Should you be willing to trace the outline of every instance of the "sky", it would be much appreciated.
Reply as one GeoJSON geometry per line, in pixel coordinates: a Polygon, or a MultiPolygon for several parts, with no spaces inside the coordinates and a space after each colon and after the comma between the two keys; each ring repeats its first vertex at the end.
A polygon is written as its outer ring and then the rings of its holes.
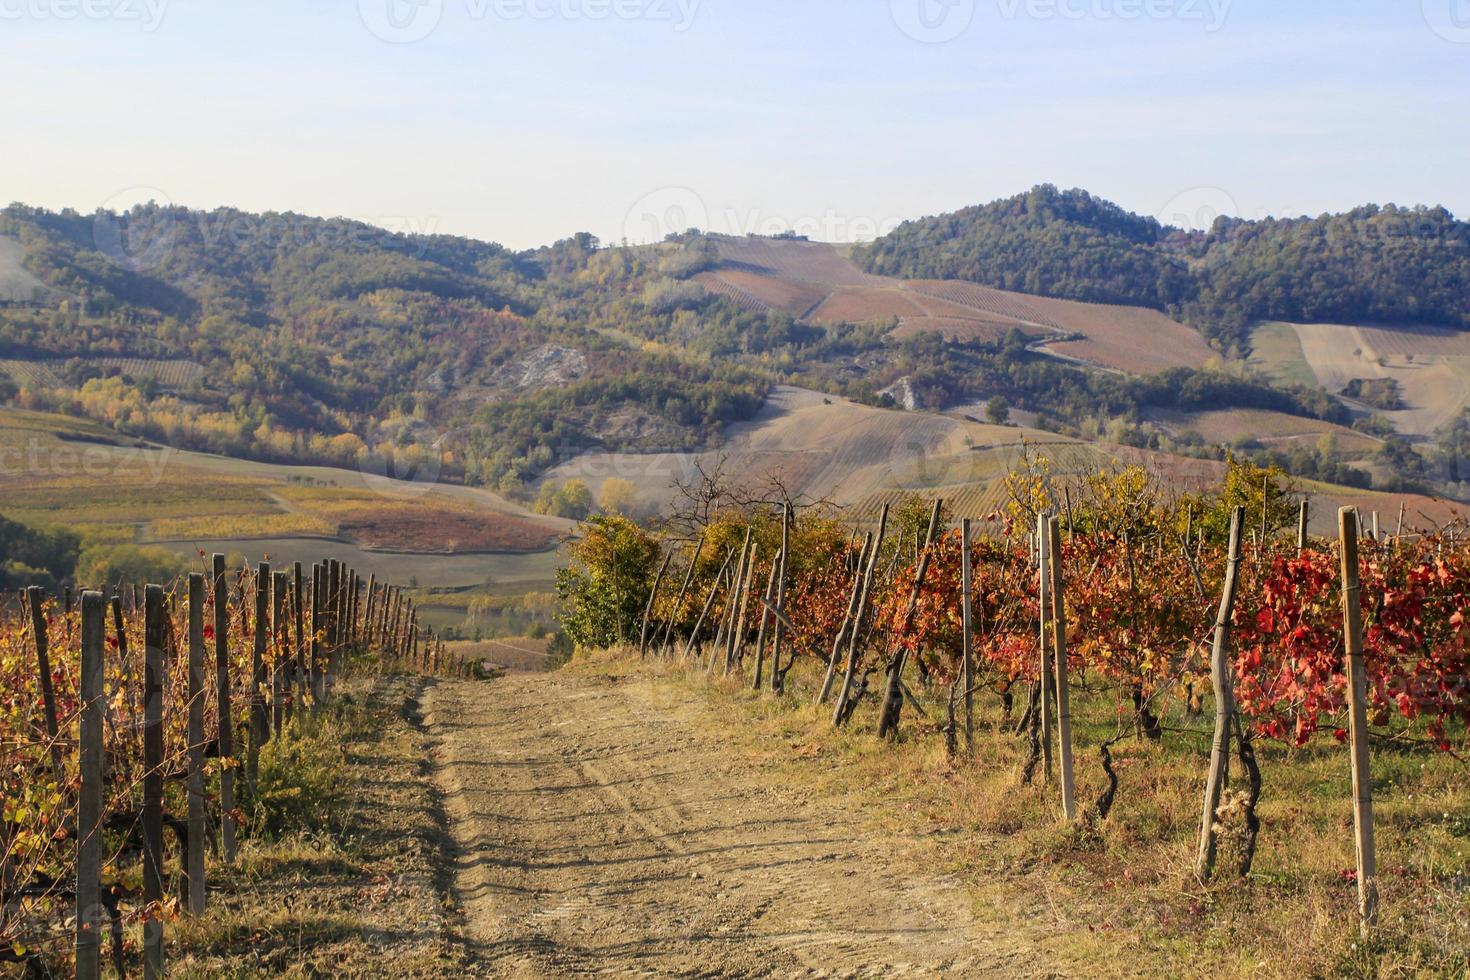
{"type": "Polygon", "coordinates": [[[1470,208],[1470,0],[368,0],[0,0],[0,200],[88,212],[146,201],[359,218],[394,230],[462,234],[526,249],[588,230],[606,241],[647,241],[690,226],[731,233],[796,231],[824,241],[868,240],[901,221],[1012,195],[1041,182],[1081,188],[1174,225],[1206,225],[1216,215],[1317,214],[1365,203],[1442,204],[1464,218],[1470,208]]]}

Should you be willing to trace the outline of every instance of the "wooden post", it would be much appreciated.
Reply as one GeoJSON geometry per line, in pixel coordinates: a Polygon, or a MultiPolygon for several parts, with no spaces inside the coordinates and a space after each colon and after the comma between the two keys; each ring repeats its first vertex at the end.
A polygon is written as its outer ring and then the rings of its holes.
{"type": "Polygon", "coordinates": [[[306,672],[305,603],[303,592],[304,582],[304,567],[302,562],[295,561],[292,568],[292,607],[295,629],[295,642],[293,656],[291,660],[292,676],[287,679],[293,692],[292,703],[304,710],[306,702],[306,691],[307,677],[306,672]]]}
{"type": "MultiPolygon", "coordinates": [[[[165,683],[164,656],[167,630],[164,594],[161,586],[147,585],[145,592],[145,666],[144,689],[142,831],[143,839],[143,896],[146,903],[158,903],[164,899],[163,850],[164,741],[163,718],[165,683]]],[[[164,971],[164,929],[162,917],[154,915],[144,925],[144,956],[145,978],[162,978],[164,971]]]]}
{"type": "Polygon", "coordinates": [[[258,760],[260,746],[266,738],[268,718],[264,699],[266,643],[269,626],[269,592],[271,584],[270,563],[262,562],[257,565],[254,584],[254,626],[250,689],[250,740],[247,752],[246,779],[253,800],[257,788],[258,760]]]}
{"type": "Polygon", "coordinates": [[[852,697],[863,636],[863,623],[865,614],[870,602],[875,571],[885,535],[889,512],[889,505],[884,503],[880,511],[879,526],[863,575],[863,584],[857,608],[849,633],[849,645],[843,684],[835,702],[832,720],[834,727],[841,725],[850,714],[848,703],[852,697]]]}
{"type": "Polygon", "coordinates": [[[700,615],[681,653],[681,658],[687,658],[697,645],[699,633],[710,610],[720,586],[720,582],[734,557],[734,548],[728,552],[725,560],[715,578],[700,615]]]}
{"type": "Polygon", "coordinates": [[[1339,517],[1342,552],[1342,568],[1345,648],[1348,671],[1349,734],[1351,750],[1354,825],[1360,919],[1364,936],[1376,924],[1378,907],[1375,842],[1366,712],[1367,704],[1367,679],[1364,665],[1359,554],[1355,523],[1345,507],[1339,517]]]}
{"type": "Polygon", "coordinates": [[[1076,818],[1075,794],[1066,635],[1065,591],[1060,520],[1054,516],[1049,519],[1047,534],[1050,556],[1051,588],[1051,615],[1054,658],[1053,670],[1057,695],[1057,727],[1063,810],[1065,819],[1069,822],[1076,818]]]}
{"type": "Polygon", "coordinates": [[[61,747],[58,740],[59,724],[50,662],[47,626],[43,608],[44,590],[38,586],[31,586],[26,589],[38,665],[38,679],[42,695],[44,719],[54,775],[58,783],[65,784],[65,777],[61,747]]]}
{"type": "Polygon", "coordinates": [[[1303,497],[1300,506],[1297,546],[1298,554],[1306,550],[1309,542],[1309,536],[1308,528],[1310,507],[1309,498],[1303,497]]]}
{"type": "Polygon", "coordinates": [[[366,600],[363,612],[362,634],[369,642],[372,634],[372,623],[376,605],[378,588],[375,573],[370,573],[367,587],[366,600]]]}
{"type": "Polygon", "coordinates": [[[770,605],[774,602],[776,583],[781,556],[779,548],[777,554],[773,557],[761,603],[759,607],[760,616],[758,622],[752,689],[758,691],[762,688],[765,656],[767,627],[773,617],[770,616],[770,605]]]}
{"type": "Polygon", "coordinates": [[[777,574],[775,605],[782,615],[776,617],[772,647],[771,689],[773,693],[780,693],[784,684],[785,675],[781,668],[781,659],[785,636],[785,599],[788,574],[790,547],[790,528],[792,509],[790,503],[783,503],[782,508],[781,552],[779,559],[779,570],[777,574]]]}
{"type": "Polygon", "coordinates": [[[816,706],[825,704],[830,697],[844,641],[856,610],[860,596],[863,578],[863,569],[866,563],[867,554],[873,543],[873,535],[870,531],[865,536],[853,577],[853,582],[848,607],[834,639],[827,669],[823,684],[815,701],[816,706]]]}
{"type": "Polygon", "coordinates": [[[1036,549],[1038,573],[1038,606],[1041,652],[1039,676],[1040,694],[1036,707],[1040,714],[1040,722],[1044,779],[1049,782],[1052,776],[1052,759],[1050,698],[1054,688],[1051,665],[1052,656],[1047,636],[1048,625],[1051,619],[1050,596],[1051,589],[1050,571],[1049,521],[1046,515],[1038,515],[1036,538],[1036,549]]]}
{"type": "Polygon", "coordinates": [[[747,633],[747,616],[750,604],[750,597],[754,581],[759,549],[757,542],[751,541],[750,552],[746,565],[746,571],[741,589],[740,609],[735,632],[725,670],[727,676],[733,672],[735,666],[743,657],[747,633]]]}
{"type": "Polygon", "coordinates": [[[658,592],[673,556],[671,549],[664,557],[657,573],[646,604],[640,634],[639,656],[641,660],[646,656],[650,622],[658,592]]]}
{"type": "Polygon", "coordinates": [[[104,761],[103,726],[106,707],[103,686],[103,659],[107,602],[102,592],[85,591],[81,600],[81,671],[80,682],[79,775],[75,908],[76,920],[76,975],[79,980],[98,980],[100,973],[101,928],[109,917],[101,905],[102,831],[102,810],[104,794],[104,761]]]}
{"type": "Polygon", "coordinates": [[[966,753],[973,752],[973,691],[975,684],[972,623],[972,526],[969,517],[962,520],[962,545],[961,568],[962,660],[961,682],[963,686],[963,699],[965,743],[966,753]]]}
{"type": "Polygon", "coordinates": [[[1214,871],[1217,847],[1216,817],[1224,787],[1228,778],[1231,724],[1235,711],[1230,653],[1233,609],[1237,590],[1245,509],[1237,506],[1232,514],[1226,575],[1215,627],[1211,659],[1211,670],[1215,704],[1215,727],[1205,790],[1196,871],[1201,880],[1209,880],[1214,871]]]}
{"type": "Polygon", "coordinates": [[[236,830],[233,814],[235,808],[234,791],[235,772],[230,763],[234,757],[232,706],[232,689],[228,648],[228,635],[229,629],[225,555],[216,553],[212,557],[216,689],[219,756],[223,764],[220,775],[221,839],[224,861],[233,863],[237,853],[236,830]]]}
{"type": "MultiPolygon", "coordinates": [[[[906,662],[907,648],[900,647],[893,653],[888,672],[885,696],[880,711],[879,736],[892,738],[897,736],[904,696],[902,685],[902,675],[906,662]]],[[[942,499],[936,498],[927,530],[923,538],[914,581],[902,628],[905,632],[911,626],[932,552],[931,546],[936,537],[943,504],[942,499]]]]}
{"type": "MultiPolygon", "coordinates": [[[[735,568],[730,595],[730,607],[727,627],[723,647],[717,648],[716,653],[723,651],[724,674],[729,675],[739,643],[737,631],[741,624],[740,608],[744,595],[745,582],[749,578],[748,567],[752,559],[753,535],[753,527],[748,527],[741,548],[740,559],[735,568]]],[[[712,658],[711,667],[712,672],[714,663],[712,658]]]]}
{"type": "Polygon", "coordinates": [[[686,573],[680,590],[667,624],[664,630],[659,652],[660,656],[666,656],[669,651],[677,621],[684,601],[688,593],[706,538],[706,533],[701,533],[686,573]]]}
{"type": "Polygon", "coordinates": [[[320,631],[322,627],[321,613],[323,589],[323,567],[321,563],[313,563],[312,570],[310,627],[309,668],[313,707],[320,707],[323,697],[323,676],[320,660],[320,631]]]}
{"type": "Polygon", "coordinates": [[[289,583],[289,575],[285,572],[274,572],[272,578],[271,663],[270,675],[272,731],[278,734],[282,731],[285,718],[286,680],[289,643],[289,627],[286,614],[286,593],[289,583]]]}
{"type": "Polygon", "coordinates": [[[206,696],[204,630],[205,581],[202,573],[191,573],[189,577],[187,744],[186,808],[188,833],[185,867],[188,884],[188,907],[191,914],[196,916],[204,914],[206,904],[205,853],[204,712],[206,696]]]}

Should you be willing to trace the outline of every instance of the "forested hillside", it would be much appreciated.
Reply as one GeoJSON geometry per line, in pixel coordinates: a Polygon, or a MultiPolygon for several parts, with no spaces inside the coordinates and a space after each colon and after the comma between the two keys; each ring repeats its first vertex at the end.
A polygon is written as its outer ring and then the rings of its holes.
{"type": "MultiPolygon", "coordinates": [[[[1140,422],[1151,409],[1253,408],[1343,423],[1352,418],[1331,392],[1190,367],[1143,376],[1050,358],[1019,330],[989,338],[895,331],[896,319],[804,318],[707,288],[705,272],[723,265],[718,242],[695,231],[649,247],[606,247],[586,233],[526,253],[460,237],[395,233],[356,221],[146,205],[125,214],[54,212],[14,205],[0,213],[0,271],[45,287],[0,303],[0,399],[28,408],[62,411],[175,446],[283,463],[319,463],[409,475],[428,462],[437,476],[519,493],[561,462],[585,453],[713,449],[730,424],[753,417],[773,384],[793,384],[872,405],[891,405],[896,384],[919,409],[939,410],[999,398],[1050,429],[1092,439],[1106,425],[1115,441],[1191,454],[1218,455],[1220,446],[1170,437],[1140,422]]],[[[1468,324],[1463,225],[1443,212],[1423,212],[1422,228],[1438,228],[1437,252],[1389,232],[1402,213],[1369,208],[1328,222],[1320,236],[1293,222],[1221,223],[1208,235],[1187,236],[1081,192],[1042,187],[1007,201],[906,225],[856,256],[871,269],[904,276],[971,279],[1029,293],[1186,311],[1230,348],[1256,316],[1324,316],[1363,311],[1468,324]],[[1367,226],[1382,232],[1371,250],[1360,234],[1367,226]]]]}
{"type": "Polygon", "coordinates": [[[1015,197],[907,223],[869,246],[854,251],[854,261],[870,272],[913,278],[957,278],[996,287],[1070,299],[1144,305],[1171,312],[1230,345],[1243,348],[1249,326],[1260,320],[1421,323],[1470,327],[1470,225],[1440,208],[1365,205],[1344,214],[1254,221],[1221,217],[1207,233],[1191,233],[1164,226],[1083,192],[1041,185],[1015,197]]]}
{"type": "MultiPolygon", "coordinates": [[[[359,222],[221,210],[208,213],[149,205],[123,215],[56,213],[14,205],[0,214],[0,237],[18,242],[23,267],[49,288],[39,302],[0,305],[0,350],[9,360],[4,394],[26,407],[60,409],[179,446],[282,462],[320,462],[409,472],[421,456],[439,456],[446,473],[485,483],[513,485],[558,455],[593,448],[683,448],[702,445],[726,423],[750,415],[764,399],[764,383],[746,371],[647,349],[601,330],[589,310],[611,297],[600,287],[596,304],[580,300],[579,274],[596,253],[597,241],[585,235],[527,255],[460,237],[396,234],[359,222]]],[[[642,290],[631,272],[619,281],[642,290]]]]}

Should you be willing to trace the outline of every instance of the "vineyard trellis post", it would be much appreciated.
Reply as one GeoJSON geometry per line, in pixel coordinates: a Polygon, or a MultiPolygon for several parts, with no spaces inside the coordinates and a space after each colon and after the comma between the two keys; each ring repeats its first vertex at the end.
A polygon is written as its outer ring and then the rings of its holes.
{"type": "Polygon", "coordinates": [[[748,616],[751,593],[755,579],[755,570],[758,562],[759,548],[757,543],[752,542],[741,592],[740,607],[734,640],[731,645],[725,668],[726,677],[732,673],[736,664],[743,659],[746,643],[748,616]]]}
{"type": "Polygon", "coordinates": [[[762,687],[767,629],[772,618],[770,614],[770,604],[774,601],[776,582],[781,556],[779,548],[773,559],[763,594],[763,599],[759,607],[760,616],[758,624],[753,674],[754,676],[752,688],[759,691],[762,687]]]}
{"type": "Polygon", "coordinates": [[[1048,515],[1039,513],[1035,539],[1038,575],[1038,616],[1041,654],[1038,684],[1040,695],[1035,704],[1035,710],[1039,713],[1044,781],[1050,782],[1052,775],[1052,742],[1050,700],[1054,688],[1051,665],[1052,656],[1047,631],[1051,619],[1050,598],[1051,591],[1050,574],[1050,554],[1048,542],[1048,515]]]}
{"type": "Polygon", "coordinates": [[[278,734],[290,718],[287,705],[287,672],[290,661],[291,629],[290,608],[287,604],[287,593],[291,587],[291,574],[287,572],[276,572],[270,581],[270,667],[270,730],[278,734]]]}
{"type": "Polygon", "coordinates": [[[1245,509],[1237,506],[1232,513],[1227,562],[1221,600],[1215,626],[1211,658],[1211,674],[1215,705],[1215,725],[1204,797],[1196,872],[1200,880],[1209,880],[1215,869],[1218,838],[1216,827],[1217,812],[1228,776],[1232,718],[1235,710],[1230,656],[1232,617],[1237,592],[1245,509]]]}
{"type": "Polygon", "coordinates": [[[287,612],[287,594],[290,578],[287,572],[279,571],[272,574],[272,628],[271,632],[272,656],[270,678],[272,695],[271,706],[271,718],[272,732],[280,734],[287,717],[286,693],[290,628],[287,612]]]}
{"type": "Polygon", "coordinates": [[[695,648],[697,644],[699,634],[714,602],[716,596],[719,590],[719,584],[734,556],[734,549],[731,548],[714,580],[701,612],[680,654],[680,659],[687,659],[695,648]]]}
{"type": "Polygon", "coordinates": [[[101,928],[104,918],[101,905],[101,890],[104,765],[103,722],[105,707],[103,687],[103,656],[107,600],[101,592],[87,591],[82,596],[79,753],[79,775],[75,908],[76,920],[76,975],[79,980],[96,980],[100,975],[101,928]]]}
{"type": "Polygon", "coordinates": [[[669,654],[675,628],[685,599],[688,594],[705,541],[707,532],[702,532],[697,542],[681,587],[665,628],[659,650],[659,656],[664,657],[669,654]]]}
{"type": "Polygon", "coordinates": [[[188,908],[192,915],[203,915],[206,903],[205,853],[204,716],[206,690],[204,660],[204,625],[205,583],[203,573],[190,573],[188,580],[188,665],[186,814],[188,830],[185,864],[188,887],[188,908]]]}
{"type": "Polygon", "coordinates": [[[288,682],[293,691],[292,704],[303,711],[306,704],[306,687],[307,683],[306,660],[305,624],[304,567],[302,561],[294,561],[292,569],[292,607],[295,629],[295,644],[291,662],[292,672],[288,682]]]}
{"type": "Polygon", "coordinates": [[[1344,508],[1339,515],[1341,550],[1345,653],[1348,672],[1349,740],[1351,748],[1354,835],[1360,920],[1364,936],[1376,924],[1378,907],[1375,840],[1367,720],[1367,684],[1364,660],[1359,551],[1356,530],[1348,509],[1344,508]]]}
{"type": "Polygon", "coordinates": [[[246,772],[247,785],[253,799],[257,786],[259,752],[266,735],[266,708],[264,700],[265,660],[269,612],[270,565],[266,562],[258,562],[254,577],[254,619],[249,702],[250,720],[246,772]]]}
{"type": "Polygon", "coordinates": [[[221,844],[225,862],[233,863],[236,858],[236,828],[233,816],[235,806],[234,791],[234,735],[231,700],[232,688],[228,647],[229,626],[225,556],[216,552],[212,557],[214,613],[216,688],[218,747],[220,762],[221,844]]]}
{"type": "Polygon", "coordinates": [[[47,625],[43,607],[45,592],[40,586],[30,586],[26,590],[38,666],[38,679],[42,694],[44,718],[54,773],[59,783],[64,781],[62,753],[59,741],[59,723],[50,662],[47,625]]]}
{"type": "Polygon", "coordinates": [[[1061,772],[1061,787],[1064,817],[1069,822],[1076,818],[1069,684],[1067,661],[1065,590],[1060,522],[1057,517],[1051,516],[1047,525],[1047,545],[1050,556],[1051,588],[1051,614],[1057,708],[1057,731],[1059,743],[1059,761],[1061,772]]]}
{"type": "Polygon", "coordinates": [[[1303,497],[1300,504],[1297,541],[1297,551],[1299,555],[1306,550],[1309,542],[1308,531],[1310,508],[1309,498],[1303,497]]]}
{"type": "Polygon", "coordinates": [[[324,695],[323,681],[320,660],[321,653],[320,644],[322,595],[323,587],[323,565],[318,562],[312,565],[312,595],[310,621],[311,636],[309,653],[310,663],[309,669],[313,706],[320,708],[324,695]]]}
{"type": "Polygon", "coordinates": [[[774,633],[772,647],[771,689],[773,693],[781,693],[784,683],[785,674],[781,669],[781,657],[785,639],[785,601],[790,551],[790,536],[793,508],[789,502],[783,502],[781,520],[781,548],[774,601],[776,610],[781,614],[775,617],[774,633]]]}
{"type": "Polygon", "coordinates": [[[829,698],[835,681],[837,666],[841,657],[843,643],[851,624],[860,597],[864,570],[868,552],[872,546],[873,534],[869,531],[865,536],[853,575],[853,582],[848,605],[834,640],[824,681],[816,699],[816,705],[825,704],[829,698]]]}
{"type": "Polygon", "coordinates": [[[650,622],[658,592],[673,557],[673,551],[669,550],[664,556],[646,602],[640,634],[639,656],[641,660],[646,657],[650,622]]]}
{"type": "MultiPolygon", "coordinates": [[[[902,675],[907,659],[907,649],[900,644],[892,654],[888,672],[885,694],[880,711],[879,728],[878,733],[880,737],[897,737],[905,695],[902,682],[902,675]]],[[[937,534],[944,500],[936,497],[927,529],[917,553],[917,567],[904,619],[900,628],[900,635],[910,629],[917,609],[923,583],[933,551],[932,546],[937,534]]]]}
{"type": "Polygon", "coordinates": [[[970,518],[963,518],[961,526],[961,605],[962,629],[962,659],[961,682],[963,686],[963,699],[965,746],[967,754],[973,752],[974,723],[973,702],[975,679],[972,621],[972,523],[970,518]]]}
{"type": "Polygon", "coordinates": [[[878,529],[863,575],[863,584],[856,612],[852,621],[843,684],[835,703],[832,721],[834,728],[843,725],[852,713],[854,707],[850,703],[855,696],[854,687],[863,634],[863,621],[872,597],[872,588],[877,564],[886,532],[890,506],[886,503],[881,506],[878,529]]]}
{"type": "MultiPolygon", "coordinates": [[[[744,584],[748,577],[748,566],[752,560],[753,536],[754,530],[752,526],[747,526],[741,549],[740,560],[735,569],[729,601],[728,625],[723,648],[717,647],[713,655],[723,652],[724,674],[729,675],[740,641],[738,630],[741,624],[740,607],[743,596],[744,584]]],[[[715,661],[711,656],[711,673],[715,661]]]]}
{"type": "Polygon", "coordinates": [[[166,627],[163,588],[156,585],[148,585],[145,590],[145,663],[144,686],[142,831],[143,835],[143,881],[144,901],[153,906],[145,923],[144,946],[145,978],[162,978],[164,971],[164,923],[157,906],[163,899],[163,761],[164,654],[166,627]]]}

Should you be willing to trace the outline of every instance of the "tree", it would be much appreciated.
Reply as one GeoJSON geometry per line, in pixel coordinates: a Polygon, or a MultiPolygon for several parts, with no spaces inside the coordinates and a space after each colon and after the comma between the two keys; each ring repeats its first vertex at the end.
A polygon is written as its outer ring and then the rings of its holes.
{"type": "Polygon", "coordinates": [[[659,541],[625,517],[601,515],[588,519],[582,538],[569,547],[568,565],[557,573],[557,592],[562,605],[561,626],[569,639],[579,647],[611,647],[633,636],[645,608],[656,564],[661,560],[659,541]]]}
{"type": "Polygon", "coordinates": [[[597,501],[599,509],[608,514],[619,514],[632,517],[637,498],[637,488],[628,480],[618,477],[609,477],[602,485],[599,491],[597,501]]]}
{"type": "Polygon", "coordinates": [[[997,395],[989,400],[986,407],[987,418],[993,423],[999,425],[1004,425],[1009,422],[1011,407],[1008,400],[1003,396],[997,395]]]}

